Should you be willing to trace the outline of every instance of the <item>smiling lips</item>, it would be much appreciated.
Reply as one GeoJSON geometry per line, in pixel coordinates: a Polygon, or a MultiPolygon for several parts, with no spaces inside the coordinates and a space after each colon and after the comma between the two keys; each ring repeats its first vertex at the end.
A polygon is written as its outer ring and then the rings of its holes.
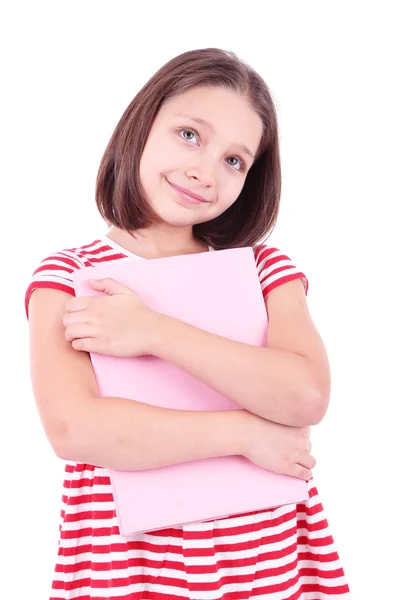
{"type": "Polygon", "coordinates": [[[197,204],[201,203],[208,202],[205,198],[186,189],[171,183],[167,180],[170,185],[178,194],[181,198],[188,201],[188,202],[197,204]]]}

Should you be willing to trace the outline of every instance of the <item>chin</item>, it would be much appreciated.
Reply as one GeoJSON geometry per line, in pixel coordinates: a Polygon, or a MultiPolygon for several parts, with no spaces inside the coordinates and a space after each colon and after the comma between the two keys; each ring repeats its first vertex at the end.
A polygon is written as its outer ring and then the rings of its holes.
{"type": "Polygon", "coordinates": [[[186,218],[184,219],[175,215],[160,215],[160,217],[163,221],[165,223],[169,224],[170,226],[177,227],[191,227],[197,224],[197,220],[193,220],[192,218],[186,218]]]}
{"type": "MultiPolygon", "coordinates": [[[[157,202],[150,203],[152,208],[163,221],[176,226],[191,226],[203,221],[199,217],[199,211],[193,207],[184,206],[176,201],[168,195],[159,195],[157,202]]],[[[212,217],[204,218],[204,220],[208,220],[212,217]]]]}

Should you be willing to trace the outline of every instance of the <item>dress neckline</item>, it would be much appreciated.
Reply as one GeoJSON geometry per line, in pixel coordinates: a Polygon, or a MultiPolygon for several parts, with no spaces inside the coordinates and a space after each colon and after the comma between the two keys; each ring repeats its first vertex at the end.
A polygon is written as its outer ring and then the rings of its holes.
{"type": "MultiPolygon", "coordinates": [[[[105,235],[100,238],[101,243],[102,242],[113,249],[116,250],[121,253],[126,255],[128,257],[132,257],[141,260],[150,260],[148,259],[140,256],[128,250],[122,246],[120,245],[110,238],[105,235]]],[[[208,245],[209,252],[210,251],[214,251],[214,248],[212,246],[208,245]]]]}

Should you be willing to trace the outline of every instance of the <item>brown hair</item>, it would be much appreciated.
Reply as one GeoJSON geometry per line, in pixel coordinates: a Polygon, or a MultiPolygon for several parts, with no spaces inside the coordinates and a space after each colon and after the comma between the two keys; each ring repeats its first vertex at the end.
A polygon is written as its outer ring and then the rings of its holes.
{"type": "Polygon", "coordinates": [[[186,52],[172,59],[157,71],[138,93],[127,107],[116,127],[106,148],[100,164],[96,182],[96,203],[101,216],[110,224],[132,233],[160,220],[147,201],[139,177],[139,163],[153,122],[164,101],[198,86],[220,87],[245,95],[263,123],[263,133],[255,159],[247,174],[244,185],[236,201],[222,214],[210,221],[192,226],[195,238],[204,241],[218,250],[236,247],[254,246],[274,229],[279,209],[281,190],[281,172],[276,111],[268,87],[260,76],[233,52],[214,48],[206,48],[186,52]]]}

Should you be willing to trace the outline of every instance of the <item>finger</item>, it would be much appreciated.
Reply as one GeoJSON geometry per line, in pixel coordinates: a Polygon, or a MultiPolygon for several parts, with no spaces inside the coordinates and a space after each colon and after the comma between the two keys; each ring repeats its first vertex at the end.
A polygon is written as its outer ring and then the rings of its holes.
{"type": "Polygon", "coordinates": [[[99,339],[91,337],[86,337],[88,338],[76,339],[72,341],[72,345],[75,350],[95,353],[100,354],[107,354],[108,349],[108,345],[103,341],[99,339]]]}
{"type": "Polygon", "coordinates": [[[97,279],[99,280],[91,279],[87,280],[87,283],[94,289],[98,291],[102,291],[109,295],[122,294],[132,295],[134,292],[129,288],[117,281],[112,278],[106,278],[102,279],[97,279]]]}
{"type": "Polygon", "coordinates": [[[68,326],[65,330],[65,340],[70,341],[77,339],[84,338],[95,337],[95,333],[96,333],[91,325],[84,323],[75,324],[68,326]]]}
{"type": "Polygon", "coordinates": [[[89,315],[87,311],[78,311],[80,312],[65,313],[62,320],[64,327],[69,327],[74,324],[87,323],[87,325],[90,321],[89,315]]]}
{"type": "Polygon", "coordinates": [[[303,480],[308,481],[313,478],[312,477],[312,473],[310,469],[308,469],[301,465],[298,464],[293,467],[291,475],[298,478],[303,480]]]}
{"type": "Polygon", "coordinates": [[[80,339],[74,339],[73,338],[72,345],[75,350],[82,351],[91,352],[94,345],[94,339],[92,338],[84,338],[80,339]]]}
{"type": "Polygon", "coordinates": [[[296,463],[300,465],[309,469],[310,469],[314,468],[316,464],[316,460],[310,453],[306,452],[300,452],[297,457],[296,459],[296,463]]]}
{"type": "Polygon", "coordinates": [[[65,310],[68,312],[73,312],[77,311],[86,310],[89,306],[91,299],[90,297],[75,297],[68,300],[65,305],[65,310]]]}

